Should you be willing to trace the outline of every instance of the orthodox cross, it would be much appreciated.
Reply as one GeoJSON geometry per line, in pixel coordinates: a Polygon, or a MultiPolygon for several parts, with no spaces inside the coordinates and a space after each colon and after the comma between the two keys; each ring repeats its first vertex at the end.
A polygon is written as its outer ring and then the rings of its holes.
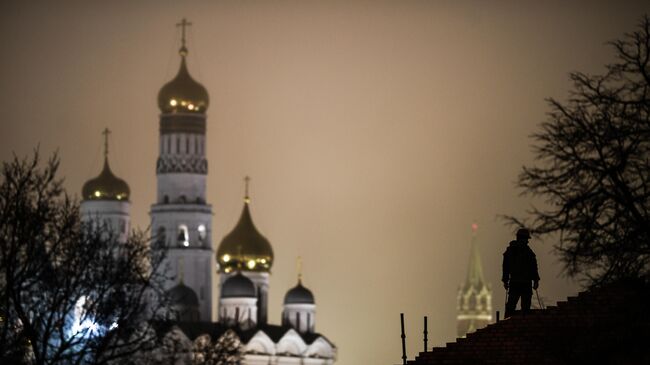
{"type": "Polygon", "coordinates": [[[104,135],[104,144],[105,150],[104,152],[106,159],[108,155],[108,142],[109,134],[112,132],[107,128],[105,128],[103,132],[102,130],[102,134],[104,135]]]}
{"type": "Polygon", "coordinates": [[[193,25],[191,24],[193,23],[189,22],[184,18],[183,18],[180,23],[175,24],[177,27],[181,27],[181,40],[182,44],[181,51],[183,51],[187,52],[185,45],[186,41],[186,27],[193,25]]]}

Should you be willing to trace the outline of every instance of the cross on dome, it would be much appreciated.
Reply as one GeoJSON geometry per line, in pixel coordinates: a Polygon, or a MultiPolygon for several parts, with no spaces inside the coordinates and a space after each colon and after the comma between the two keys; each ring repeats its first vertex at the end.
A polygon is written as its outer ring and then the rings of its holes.
{"type": "Polygon", "coordinates": [[[179,53],[182,57],[187,55],[188,51],[186,47],[186,27],[193,25],[190,21],[189,23],[184,17],[179,24],[177,22],[176,26],[181,28],[181,48],[179,49],[179,53]]]}

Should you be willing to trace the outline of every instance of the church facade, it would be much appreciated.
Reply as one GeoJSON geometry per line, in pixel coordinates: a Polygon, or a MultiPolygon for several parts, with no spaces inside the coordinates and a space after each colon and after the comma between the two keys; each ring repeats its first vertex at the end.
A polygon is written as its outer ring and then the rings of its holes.
{"type": "MultiPolygon", "coordinates": [[[[337,352],[336,346],[323,335],[315,332],[316,306],[313,293],[303,285],[300,275],[296,286],[289,290],[284,298],[281,324],[268,324],[269,282],[274,256],[270,241],[258,231],[252,219],[250,198],[248,192],[248,177],[241,216],[235,227],[221,241],[214,255],[211,226],[212,208],[206,198],[206,180],[208,171],[206,131],[207,125],[206,111],[209,106],[209,96],[207,90],[190,76],[186,63],[188,52],[185,42],[185,27],[189,24],[184,20],[180,25],[183,31],[179,71],[173,79],[162,87],[158,95],[158,106],[160,110],[159,131],[159,155],[156,166],[157,196],[150,209],[152,239],[164,244],[168,251],[165,266],[170,280],[165,284],[176,320],[163,330],[164,336],[177,342],[181,348],[173,355],[175,364],[191,364],[197,347],[215,345],[233,336],[240,351],[243,364],[334,364],[337,352]],[[218,303],[213,303],[213,269],[218,273],[218,303]],[[217,319],[212,317],[213,308],[216,304],[217,319]]],[[[126,235],[130,224],[130,191],[126,182],[113,174],[108,165],[108,151],[106,146],[104,167],[100,175],[85,184],[82,192],[81,215],[87,219],[99,218],[110,221],[111,227],[126,235]]]]}

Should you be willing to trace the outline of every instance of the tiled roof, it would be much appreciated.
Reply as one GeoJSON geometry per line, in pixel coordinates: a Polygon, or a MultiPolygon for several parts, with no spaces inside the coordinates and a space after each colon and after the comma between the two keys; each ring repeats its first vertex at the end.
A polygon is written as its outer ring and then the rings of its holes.
{"type": "Polygon", "coordinates": [[[534,310],[525,316],[517,315],[479,330],[443,347],[420,353],[415,360],[408,361],[408,365],[461,364],[524,364],[529,365],[576,364],[650,364],[650,284],[638,281],[613,284],[585,292],[544,310],[534,310]]]}

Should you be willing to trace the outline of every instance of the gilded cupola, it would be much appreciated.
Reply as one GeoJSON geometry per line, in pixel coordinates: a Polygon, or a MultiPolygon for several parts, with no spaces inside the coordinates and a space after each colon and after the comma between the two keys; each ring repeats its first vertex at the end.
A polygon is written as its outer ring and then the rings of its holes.
{"type": "Polygon", "coordinates": [[[123,180],[113,174],[110,168],[108,160],[108,138],[109,130],[105,129],[103,132],[105,138],[104,165],[100,175],[88,181],[83,185],[82,192],[82,200],[105,200],[128,201],[130,194],[130,190],[128,184],[123,180]]]}
{"type": "Polygon", "coordinates": [[[231,232],[225,236],[221,242],[217,251],[217,260],[219,271],[227,273],[237,270],[266,272],[270,271],[273,261],[273,250],[269,241],[258,231],[253,222],[250,211],[250,199],[248,196],[248,184],[249,178],[246,178],[246,192],[243,210],[239,220],[237,224],[231,232]]]}
{"type": "Polygon", "coordinates": [[[179,51],[181,59],[180,67],[176,76],[162,87],[158,95],[158,105],[162,113],[205,113],[209,104],[209,96],[206,88],[191,77],[187,68],[186,59],[188,52],[185,43],[185,26],[192,24],[183,19],[182,24],[182,45],[179,51]]]}

